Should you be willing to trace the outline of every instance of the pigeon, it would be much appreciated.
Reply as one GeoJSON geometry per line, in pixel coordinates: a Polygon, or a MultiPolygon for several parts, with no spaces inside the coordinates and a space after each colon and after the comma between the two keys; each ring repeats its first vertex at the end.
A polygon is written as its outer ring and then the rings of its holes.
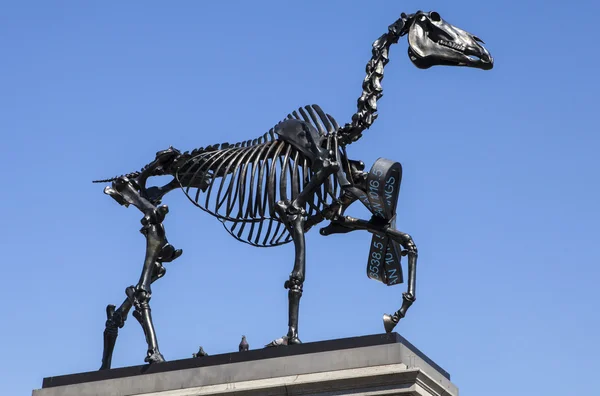
{"type": "Polygon", "coordinates": [[[288,337],[286,336],[284,336],[280,338],[275,340],[264,346],[267,347],[275,347],[284,345],[288,345],[288,337]]]}
{"type": "Polygon", "coordinates": [[[239,345],[239,350],[240,352],[244,351],[248,351],[249,349],[249,345],[246,339],[246,336],[244,335],[242,335],[242,339],[239,345]]]}
{"type": "Polygon", "coordinates": [[[192,356],[195,358],[204,357],[209,355],[204,351],[202,346],[200,346],[198,352],[193,354],[192,356]]]}

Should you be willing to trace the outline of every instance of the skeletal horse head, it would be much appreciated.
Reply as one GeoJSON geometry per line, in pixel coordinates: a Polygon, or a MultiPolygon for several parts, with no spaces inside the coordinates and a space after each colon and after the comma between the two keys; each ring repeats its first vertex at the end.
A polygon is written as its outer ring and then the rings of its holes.
{"type": "Polygon", "coordinates": [[[382,89],[383,70],[388,61],[388,52],[391,45],[397,43],[400,37],[408,36],[408,55],[413,64],[421,69],[427,69],[435,65],[454,66],[461,66],[489,70],[493,68],[493,59],[489,52],[483,45],[483,41],[476,36],[452,25],[442,19],[439,13],[434,11],[428,12],[418,11],[413,14],[402,13],[400,18],[388,27],[388,32],[373,42],[373,55],[366,68],[367,75],[363,83],[363,91],[358,100],[357,112],[352,116],[352,121],[344,126],[338,133],[340,137],[339,144],[344,146],[360,139],[364,131],[370,128],[372,124],[377,118],[377,102],[382,96],[382,89]]]}
{"type": "Polygon", "coordinates": [[[493,68],[493,59],[480,38],[450,24],[441,18],[440,14],[436,12],[425,12],[419,11],[408,18],[408,54],[413,64],[419,68],[426,69],[434,65],[463,66],[489,70],[493,68]]]}

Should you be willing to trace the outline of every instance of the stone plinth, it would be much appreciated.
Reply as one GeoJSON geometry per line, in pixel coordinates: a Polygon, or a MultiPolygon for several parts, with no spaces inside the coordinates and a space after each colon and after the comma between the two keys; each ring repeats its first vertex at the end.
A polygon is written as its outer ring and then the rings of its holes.
{"type": "Polygon", "coordinates": [[[173,361],[159,364],[129,367],[45,378],[41,389],[33,391],[33,396],[197,396],[220,395],[227,396],[332,395],[374,396],[379,395],[433,395],[458,396],[458,389],[451,383],[449,374],[402,337],[394,333],[308,343],[296,346],[286,346],[173,361]]]}

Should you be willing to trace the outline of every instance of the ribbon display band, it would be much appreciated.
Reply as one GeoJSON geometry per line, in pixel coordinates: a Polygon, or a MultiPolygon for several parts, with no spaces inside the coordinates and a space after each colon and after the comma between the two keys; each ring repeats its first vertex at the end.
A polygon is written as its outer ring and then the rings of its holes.
{"type": "MultiPolygon", "coordinates": [[[[370,210],[374,217],[381,218],[385,223],[389,223],[391,227],[395,227],[396,210],[402,175],[402,168],[400,163],[381,158],[375,162],[368,175],[366,194],[357,195],[360,201],[370,210]]],[[[379,281],[389,286],[401,284],[403,280],[401,261],[401,249],[398,243],[383,234],[374,233],[371,242],[367,266],[367,276],[371,279],[379,281]]]]}

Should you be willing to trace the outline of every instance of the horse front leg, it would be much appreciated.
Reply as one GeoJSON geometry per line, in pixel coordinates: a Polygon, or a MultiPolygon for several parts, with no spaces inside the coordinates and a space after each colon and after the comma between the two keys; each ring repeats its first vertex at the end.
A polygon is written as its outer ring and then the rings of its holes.
{"type": "Polygon", "coordinates": [[[407,292],[403,293],[403,302],[399,310],[398,310],[392,315],[385,314],[383,317],[384,327],[387,333],[391,333],[398,323],[400,319],[405,317],[407,311],[416,299],[416,271],[418,252],[416,245],[410,235],[393,229],[388,228],[385,233],[399,243],[406,250],[402,253],[407,255],[408,277],[408,283],[407,292]]]}
{"type": "Polygon", "coordinates": [[[325,236],[340,233],[346,233],[358,230],[365,230],[371,233],[385,234],[398,243],[405,249],[401,254],[408,257],[408,281],[407,292],[403,293],[403,301],[401,306],[393,315],[385,314],[383,317],[385,332],[391,333],[400,320],[405,317],[407,311],[416,299],[416,272],[418,253],[416,245],[410,235],[399,231],[387,225],[383,225],[369,221],[358,219],[348,216],[340,216],[332,221],[330,225],[320,230],[320,234],[325,236]]]}
{"type": "Polygon", "coordinates": [[[305,259],[306,255],[305,236],[306,212],[304,208],[306,201],[316,189],[321,187],[324,181],[339,170],[339,162],[325,159],[322,166],[315,174],[311,180],[292,202],[277,201],[275,205],[278,216],[288,229],[291,234],[295,249],[295,255],[294,266],[289,278],[284,285],[288,292],[289,309],[288,332],[286,336],[279,340],[275,340],[266,346],[271,346],[301,344],[298,334],[299,310],[300,299],[303,293],[303,284],[305,280],[305,276],[306,264],[305,259]]]}

